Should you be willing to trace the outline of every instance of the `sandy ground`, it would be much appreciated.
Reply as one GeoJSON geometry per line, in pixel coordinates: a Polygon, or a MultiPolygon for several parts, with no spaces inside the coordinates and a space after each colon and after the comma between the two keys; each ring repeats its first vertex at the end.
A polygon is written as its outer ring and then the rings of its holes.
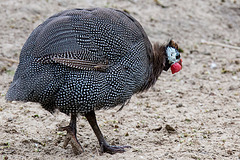
{"type": "Polygon", "coordinates": [[[226,44],[240,47],[240,0],[206,0],[202,1],[182,0],[159,0],[160,4],[153,0],[104,0],[100,1],[92,0],[41,0],[36,1],[24,0],[0,0],[0,95],[0,159],[32,159],[36,160],[55,159],[136,159],[197,159],[229,159],[240,160],[240,50],[218,46],[202,44],[203,41],[226,44]],[[78,138],[85,150],[82,155],[74,155],[69,145],[65,150],[62,146],[64,137],[67,133],[57,131],[58,126],[67,125],[69,121],[69,117],[61,113],[52,114],[42,109],[40,105],[31,103],[22,103],[18,102],[6,103],[5,95],[18,64],[5,60],[6,58],[17,61],[22,47],[32,30],[50,16],[62,10],[73,8],[87,8],[90,7],[107,7],[116,8],[127,11],[137,19],[143,26],[151,41],[163,43],[173,38],[184,52],[182,53],[184,69],[174,76],[169,71],[162,74],[154,87],[147,92],[133,96],[130,102],[121,112],[117,112],[119,107],[109,110],[97,111],[97,118],[103,133],[110,144],[121,145],[131,145],[132,149],[126,149],[125,153],[112,155],[106,154],[100,155],[97,140],[87,121],[82,117],[78,117],[78,138]],[[176,130],[171,133],[169,126],[176,130]]]}

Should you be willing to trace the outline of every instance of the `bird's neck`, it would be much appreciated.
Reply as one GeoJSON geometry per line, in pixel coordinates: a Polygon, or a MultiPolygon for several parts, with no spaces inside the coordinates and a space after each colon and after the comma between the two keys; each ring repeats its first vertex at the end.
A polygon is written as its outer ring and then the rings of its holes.
{"type": "Polygon", "coordinates": [[[143,87],[141,91],[145,91],[147,90],[155,84],[162,71],[165,66],[166,60],[166,46],[164,45],[160,45],[157,43],[156,42],[153,46],[153,50],[151,54],[150,53],[149,61],[150,65],[149,66],[149,77],[147,82],[143,87]]]}

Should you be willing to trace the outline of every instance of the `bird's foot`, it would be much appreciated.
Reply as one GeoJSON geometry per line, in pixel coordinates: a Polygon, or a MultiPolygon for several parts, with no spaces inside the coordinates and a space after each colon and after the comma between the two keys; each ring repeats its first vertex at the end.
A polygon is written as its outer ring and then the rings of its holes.
{"type": "Polygon", "coordinates": [[[76,135],[76,133],[75,133],[73,128],[71,126],[68,126],[64,127],[60,127],[59,130],[62,131],[67,131],[67,133],[66,137],[64,141],[63,147],[66,148],[69,143],[69,141],[71,145],[74,153],[74,154],[78,155],[76,154],[82,154],[80,153],[84,152],[84,150],[81,145],[78,141],[76,135]]]}
{"type": "Polygon", "coordinates": [[[106,152],[112,154],[118,153],[122,153],[125,152],[124,148],[131,148],[131,146],[111,146],[107,144],[102,144],[101,147],[101,151],[102,153],[106,152]]]}

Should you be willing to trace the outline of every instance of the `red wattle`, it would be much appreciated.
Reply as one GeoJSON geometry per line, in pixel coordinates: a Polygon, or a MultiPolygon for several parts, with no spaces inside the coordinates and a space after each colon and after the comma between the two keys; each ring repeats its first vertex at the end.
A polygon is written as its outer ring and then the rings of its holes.
{"type": "Polygon", "coordinates": [[[182,67],[181,64],[177,63],[173,63],[175,64],[171,65],[171,68],[172,74],[176,73],[180,71],[182,67]]]}

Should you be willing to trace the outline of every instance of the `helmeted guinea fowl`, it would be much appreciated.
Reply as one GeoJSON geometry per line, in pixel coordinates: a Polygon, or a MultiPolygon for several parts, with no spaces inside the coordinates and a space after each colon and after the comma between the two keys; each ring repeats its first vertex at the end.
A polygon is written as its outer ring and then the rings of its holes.
{"type": "Polygon", "coordinates": [[[92,9],[76,9],[63,11],[49,18],[35,29],[31,34],[22,49],[20,56],[20,62],[14,76],[13,81],[6,95],[7,101],[24,101],[39,102],[43,108],[51,112],[58,108],[62,113],[71,114],[71,120],[69,126],[61,128],[67,131],[67,136],[64,145],[65,146],[70,142],[75,153],[82,152],[83,150],[76,137],[76,118],[78,114],[86,117],[98,139],[102,152],[115,153],[124,151],[125,146],[110,146],[105,140],[98,126],[95,115],[95,110],[111,108],[120,105],[124,105],[126,101],[130,99],[133,94],[145,91],[151,87],[156,81],[162,70],[167,70],[171,67],[173,73],[178,72],[181,68],[181,62],[180,55],[178,51],[177,44],[171,41],[166,45],[155,44],[152,46],[146,34],[140,24],[133,17],[126,13],[115,9],[97,8],[92,9]]]}

